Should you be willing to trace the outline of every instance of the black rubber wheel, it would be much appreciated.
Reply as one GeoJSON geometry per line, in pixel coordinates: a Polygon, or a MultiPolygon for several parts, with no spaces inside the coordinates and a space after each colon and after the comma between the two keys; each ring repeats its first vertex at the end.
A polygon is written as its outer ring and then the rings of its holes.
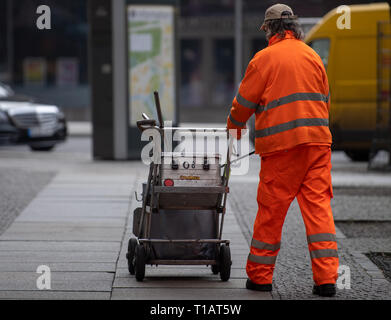
{"type": "Polygon", "coordinates": [[[140,244],[136,246],[135,255],[135,274],[136,280],[140,282],[143,281],[144,277],[145,277],[146,257],[145,249],[143,245],[141,244],[140,244]]]}
{"type": "Polygon", "coordinates": [[[211,270],[214,275],[216,275],[220,272],[219,265],[211,265],[211,270]]]}
{"type": "Polygon", "coordinates": [[[352,161],[357,162],[368,162],[370,157],[370,150],[368,149],[347,149],[349,150],[344,150],[345,153],[352,161]]]}
{"type": "Polygon", "coordinates": [[[31,151],[40,152],[49,152],[53,150],[55,146],[56,145],[44,146],[36,146],[30,145],[30,147],[31,151]]]}
{"type": "Polygon", "coordinates": [[[231,254],[230,249],[227,245],[222,245],[220,249],[220,277],[223,282],[228,281],[230,278],[232,261],[231,260],[231,254]]]}
{"type": "Polygon", "coordinates": [[[136,239],[135,238],[131,238],[128,243],[128,251],[126,257],[128,261],[128,268],[129,272],[131,275],[135,275],[135,273],[134,260],[136,247],[138,243],[136,239]]]}

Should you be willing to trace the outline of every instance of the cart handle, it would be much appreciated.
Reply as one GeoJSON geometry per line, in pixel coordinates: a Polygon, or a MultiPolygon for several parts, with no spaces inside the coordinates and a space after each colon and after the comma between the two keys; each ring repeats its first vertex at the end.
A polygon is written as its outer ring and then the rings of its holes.
{"type": "MultiPolygon", "coordinates": [[[[245,157],[249,157],[255,154],[256,152],[257,151],[252,151],[252,152],[243,156],[237,158],[233,160],[232,159],[230,163],[232,164],[237,162],[241,160],[247,158],[245,157]]],[[[225,164],[220,166],[221,168],[225,166],[225,164]]]]}
{"type": "Polygon", "coordinates": [[[147,120],[143,120],[137,121],[137,125],[138,129],[142,132],[153,127],[156,127],[156,121],[151,119],[147,120]]]}
{"type": "Polygon", "coordinates": [[[221,134],[225,134],[227,133],[227,129],[225,128],[201,128],[183,127],[166,127],[162,130],[167,131],[183,132],[200,133],[208,133],[221,134]]]}
{"type": "Polygon", "coordinates": [[[164,123],[162,114],[160,101],[159,94],[156,90],[154,93],[155,102],[157,113],[158,118],[160,126],[160,129],[163,129],[164,127],[164,123]]]}

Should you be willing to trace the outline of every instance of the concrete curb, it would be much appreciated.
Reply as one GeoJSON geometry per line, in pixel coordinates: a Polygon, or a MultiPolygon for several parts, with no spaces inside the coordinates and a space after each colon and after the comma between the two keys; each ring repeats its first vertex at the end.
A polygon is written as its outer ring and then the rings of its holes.
{"type": "Polygon", "coordinates": [[[356,262],[357,263],[363,268],[372,279],[375,282],[380,285],[387,285],[389,284],[388,280],[384,277],[383,272],[368,258],[364,253],[357,251],[352,251],[350,252],[356,262]]]}

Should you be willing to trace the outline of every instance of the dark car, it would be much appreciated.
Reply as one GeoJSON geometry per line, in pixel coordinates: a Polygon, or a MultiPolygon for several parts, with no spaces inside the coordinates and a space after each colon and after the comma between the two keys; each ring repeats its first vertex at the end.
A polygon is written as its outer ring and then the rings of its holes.
{"type": "Polygon", "coordinates": [[[0,145],[3,144],[8,144],[12,143],[16,141],[18,136],[18,131],[10,122],[7,113],[3,111],[0,111],[0,145]]]}
{"type": "Polygon", "coordinates": [[[65,116],[57,106],[35,103],[32,99],[25,97],[15,95],[11,88],[3,84],[0,84],[0,143],[9,143],[28,144],[33,151],[49,151],[53,149],[55,145],[66,140],[67,134],[67,128],[65,116]]]}

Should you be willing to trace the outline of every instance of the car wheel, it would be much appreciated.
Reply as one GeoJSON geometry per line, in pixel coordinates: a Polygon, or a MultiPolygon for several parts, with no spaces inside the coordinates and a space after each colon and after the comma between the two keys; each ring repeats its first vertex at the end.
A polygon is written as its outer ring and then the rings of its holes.
{"type": "Polygon", "coordinates": [[[352,161],[357,162],[368,162],[370,157],[370,150],[366,149],[356,149],[358,150],[352,149],[344,150],[345,153],[352,161]]]}
{"type": "Polygon", "coordinates": [[[30,149],[33,151],[40,152],[48,152],[53,150],[55,146],[56,145],[44,146],[34,145],[30,145],[30,149]]]}

